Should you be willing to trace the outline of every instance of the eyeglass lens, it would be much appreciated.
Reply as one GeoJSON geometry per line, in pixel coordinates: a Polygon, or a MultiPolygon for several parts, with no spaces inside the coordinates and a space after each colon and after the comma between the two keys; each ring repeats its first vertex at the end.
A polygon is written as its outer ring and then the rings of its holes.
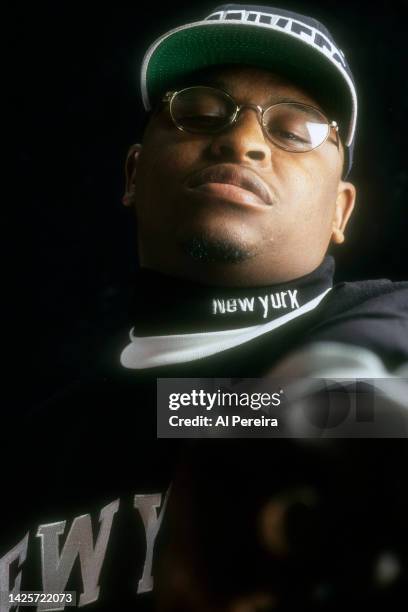
{"type": "MultiPolygon", "coordinates": [[[[322,144],[328,135],[329,127],[327,120],[317,109],[299,103],[279,103],[266,110],[263,115],[263,127],[269,138],[279,146],[290,151],[308,151],[322,144]]],[[[173,119],[177,126],[186,131],[204,133],[216,133],[227,127],[235,119],[236,105],[229,95],[219,90],[208,87],[192,87],[181,91],[174,97],[171,106],[171,112],[173,119]]]]}

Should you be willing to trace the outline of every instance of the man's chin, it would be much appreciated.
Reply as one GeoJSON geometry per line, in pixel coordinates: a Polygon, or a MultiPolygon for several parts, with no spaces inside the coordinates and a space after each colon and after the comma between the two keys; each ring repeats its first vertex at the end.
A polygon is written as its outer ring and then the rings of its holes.
{"type": "Polygon", "coordinates": [[[203,236],[194,236],[181,242],[181,246],[184,252],[195,261],[204,263],[217,264],[237,264],[248,260],[256,255],[256,249],[244,243],[229,239],[219,239],[203,236]]]}

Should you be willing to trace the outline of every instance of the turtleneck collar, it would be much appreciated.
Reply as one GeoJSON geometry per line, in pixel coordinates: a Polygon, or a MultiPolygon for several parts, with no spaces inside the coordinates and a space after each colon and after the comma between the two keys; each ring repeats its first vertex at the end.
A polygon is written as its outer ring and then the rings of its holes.
{"type": "Polygon", "coordinates": [[[268,322],[288,313],[299,310],[302,306],[332,286],[334,271],[334,259],[327,255],[318,268],[304,276],[285,283],[252,287],[229,287],[209,286],[170,277],[148,269],[140,269],[137,279],[137,294],[134,307],[134,335],[142,336],[189,333],[241,328],[268,322]]]}
{"type": "Polygon", "coordinates": [[[315,308],[330,290],[333,284],[334,260],[328,255],[319,267],[311,273],[285,283],[263,286],[242,288],[205,286],[172,278],[146,269],[140,271],[137,297],[135,305],[134,326],[130,332],[131,343],[122,350],[120,363],[127,369],[141,369],[169,365],[196,360],[236,347],[284,325],[315,308]]]}

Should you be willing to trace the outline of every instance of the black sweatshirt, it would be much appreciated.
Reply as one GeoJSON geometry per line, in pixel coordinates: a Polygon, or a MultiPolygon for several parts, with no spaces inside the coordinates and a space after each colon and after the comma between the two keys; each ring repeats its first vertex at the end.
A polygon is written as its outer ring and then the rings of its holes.
{"type": "MultiPolygon", "coordinates": [[[[156,440],[156,378],[161,377],[262,377],[296,351],[316,343],[333,342],[361,348],[373,353],[391,374],[408,362],[408,284],[379,280],[333,285],[334,261],[328,256],[318,269],[301,279],[273,286],[252,288],[211,288],[171,279],[150,271],[141,272],[139,300],[134,306],[133,342],[129,342],[129,330],[120,330],[115,338],[107,339],[107,347],[94,371],[23,419],[12,422],[3,433],[3,452],[0,555],[0,591],[77,591],[77,604],[88,610],[142,610],[149,605],[156,539],[164,512],[165,500],[179,456],[180,443],[174,440],[156,440]]],[[[64,609],[63,605],[48,604],[44,609],[64,609]]],[[[1,612],[11,609],[2,601],[1,612]]]]}

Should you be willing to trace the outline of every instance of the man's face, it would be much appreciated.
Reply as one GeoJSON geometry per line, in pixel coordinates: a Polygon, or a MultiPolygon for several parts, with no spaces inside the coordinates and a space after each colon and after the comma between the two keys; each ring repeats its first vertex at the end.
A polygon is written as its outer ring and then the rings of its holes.
{"type": "MultiPolygon", "coordinates": [[[[311,272],[321,263],[331,240],[341,242],[344,229],[353,206],[355,194],[353,186],[342,181],[343,149],[337,147],[334,130],[320,147],[305,153],[289,152],[273,144],[264,133],[255,110],[244,108],[235,124],[216,134],[193,134],[177,129],[170,116],[167,103],[152,118],[146,130],[142,147],[133,147],[129,154],[127,166],[128,183],[126,203],[134,208],[137,217],[138,239],[141,265],[161,272],[210,284],[238,285],[259,285],[290,280],[311,272]],[[245,173],[261,183],[269,197],[260,199],[242,188],[221,185],[211,177],[212,171],[245,173]],[[209,172],[207,181],[199,187],[192,187],[203,169],[209,172]]],[[[319,107],[315,100],[297,86],[266,70],[242,66],[223,66],[213,70],[204,82],[198,79],[196,85],[209,85],[225,90],[240,104],[253,104],[265,108],[284,99],[319,107]]]]}

